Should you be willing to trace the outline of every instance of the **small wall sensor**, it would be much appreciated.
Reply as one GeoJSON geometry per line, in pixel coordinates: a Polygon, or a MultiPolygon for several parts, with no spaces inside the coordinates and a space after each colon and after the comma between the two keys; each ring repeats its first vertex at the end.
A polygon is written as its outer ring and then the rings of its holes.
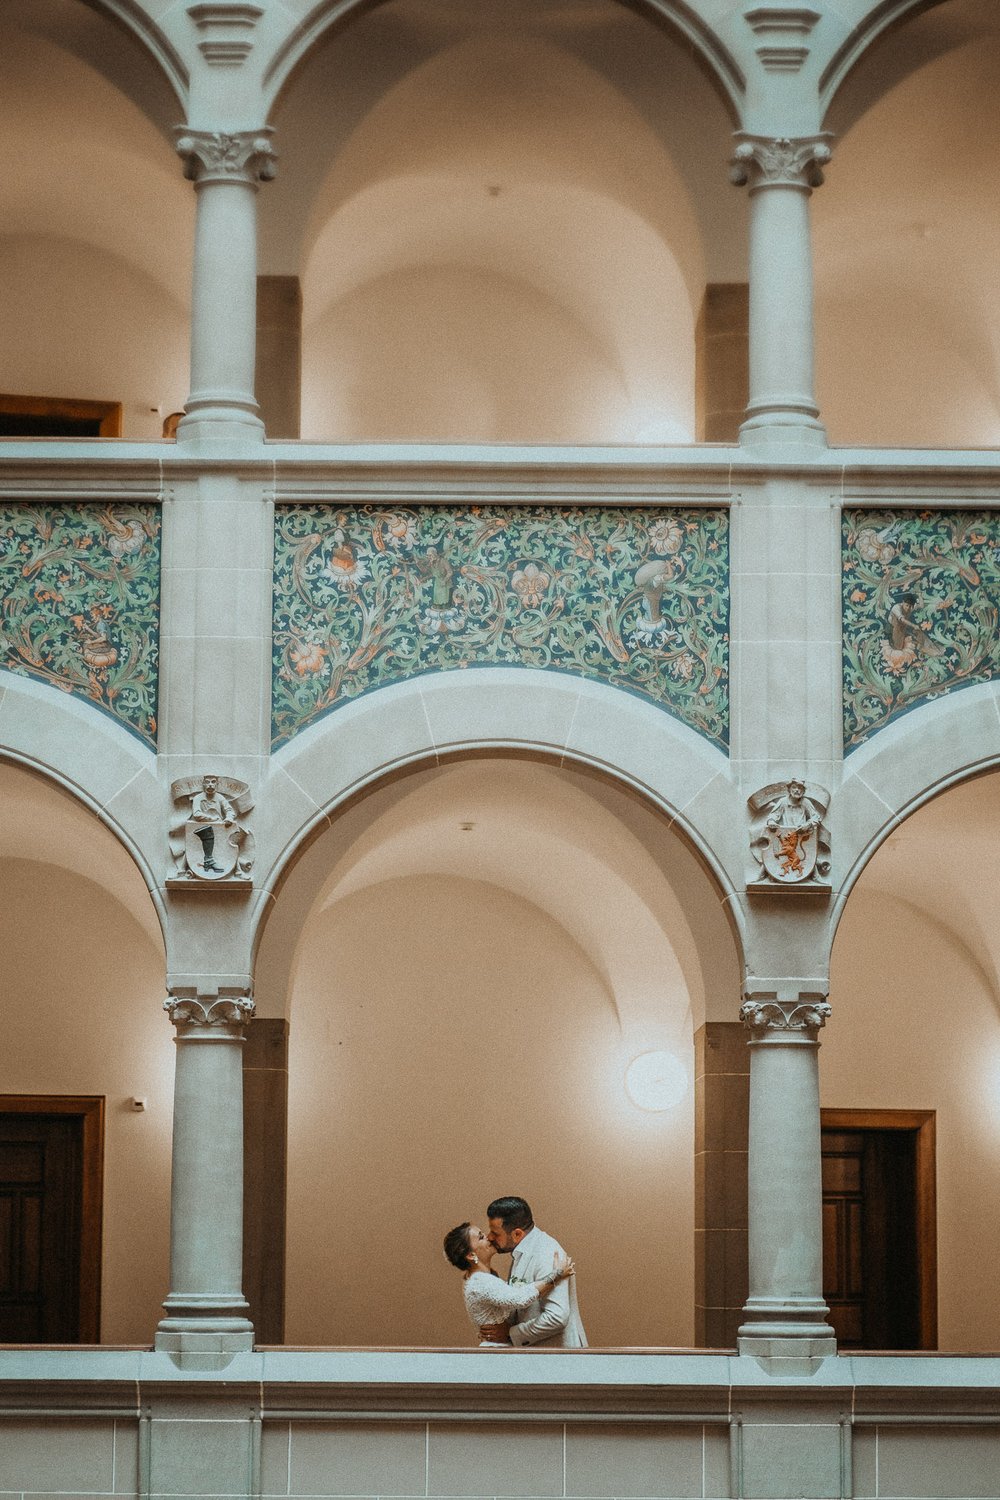
{"type": "Polygon", "coordinates": [[[133,1112],[144,1112],[146,1109],[147,1101],[145,1097],[132,1097],[130,1101],[130,1106],[133,1112]]]}

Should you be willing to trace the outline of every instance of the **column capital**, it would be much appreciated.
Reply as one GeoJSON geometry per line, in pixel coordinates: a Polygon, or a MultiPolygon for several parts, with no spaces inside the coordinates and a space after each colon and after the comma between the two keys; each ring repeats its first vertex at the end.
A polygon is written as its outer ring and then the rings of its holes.
{"type": "Polygon", "coordinates": [[[797,1035],[804,1040],[814,1040],[817,1032],[824,1026],[832,1011],[826,998],[827,990],[823,984],[814,982],[800,986],[795,983],[772,983],[756,980],[747,982],[739,1016],[754,1040],[762,1039],[773,1033],[785,1034],[788,1040],[797,1035]]]}
{"type": "Polygon", "coordinates": [[[272,180],[276,174],[277,155],[272,144],[273,128],[265,127],[252,131],[241,131],[229,133],[204,131],[178,127],[175,140],[176,150],[183,160],[185,177],[199,185],[214,182],[240,183],[256,188],[260,182],[272,180]]]}
{"type": "Polygon", "coordinates": [[[737,142],[730,166],[730,181],[737,186],[749,185],[751,193],[766,187],[793,187],[809,192],[824,182],[823,169],[832,158],[831,134],[827,132],[805,137],[769,137],[741,132],[734,134],[737,142]]]}
{"type": "Polygon", "coordinates": [[[243,1026],[254,1014],[255,1006],[252,997],[243,990],[198,990],[192,987],[182,987],[169,994],[162,1004],[177,1032],[178,1039],[193,1033],[205,1033],[214,1036],[242,1039],[243,1026]]]}

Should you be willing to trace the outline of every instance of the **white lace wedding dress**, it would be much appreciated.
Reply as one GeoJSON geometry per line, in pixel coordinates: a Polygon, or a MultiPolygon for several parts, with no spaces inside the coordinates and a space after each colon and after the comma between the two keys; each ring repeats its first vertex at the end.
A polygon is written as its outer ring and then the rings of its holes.
{"type": "MultiPolygon", "coordinates": [[[[513,1312],[528,1308],[538,1297],[534,1282],[512,1285],[485,1271],[475,1271],[464,1281],[463,1290],[467,1310],[471,1320],[477,1329],[483,1325],[505,1322],[513,1312]]],[[[480,1340],[480,1347],[508,1347],[488,1340],[480,1340]]]]}

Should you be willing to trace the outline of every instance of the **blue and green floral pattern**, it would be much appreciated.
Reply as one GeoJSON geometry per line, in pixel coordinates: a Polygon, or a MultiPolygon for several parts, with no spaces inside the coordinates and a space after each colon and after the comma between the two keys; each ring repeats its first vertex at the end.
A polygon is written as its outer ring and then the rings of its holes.
{"type": "Polygon", "coordinates": [[[896,718],[931,699],[990,679],[1000,671],[1000,643],[997,631],[1000,596],[1000,515],[990,511],[889,511],[849,510],[843,517],[843,630],[845,751],[849,752],[896,718]]]}
{"type": "Polygon", "coordinates": [[[534,667],[575,674],[633,692],[671,713],[724,750],[728,743],[728,518],[725,510],[513,507],[333,508],[310,506],[280,511],[276,523],[273,646],[273,735],[276,748],[318,718],[377,688],[427,673],[470,667],[534,667]]]}
{"type": "Polygon", "coordinates": [[[156,733],[160,567],[159,512],[154,506],[41,505],[0,504],[0,667],[81,697],[114,717],[123,726],[155,749],[156,733]]]}

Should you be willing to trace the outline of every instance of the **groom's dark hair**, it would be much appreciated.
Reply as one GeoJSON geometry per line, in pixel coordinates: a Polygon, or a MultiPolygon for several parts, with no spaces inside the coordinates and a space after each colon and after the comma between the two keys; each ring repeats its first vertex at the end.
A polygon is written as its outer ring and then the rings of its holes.
{"type": "Polygon", "coordinates": [[[523,1198],[516,1196],[507,1196],[496,1199],[487,1208],[487,1219],[499,1218],[505,1231],[520,1229],[526,1232],[534,1227],[532,1212],[528,1203],[523,1198]]]}

